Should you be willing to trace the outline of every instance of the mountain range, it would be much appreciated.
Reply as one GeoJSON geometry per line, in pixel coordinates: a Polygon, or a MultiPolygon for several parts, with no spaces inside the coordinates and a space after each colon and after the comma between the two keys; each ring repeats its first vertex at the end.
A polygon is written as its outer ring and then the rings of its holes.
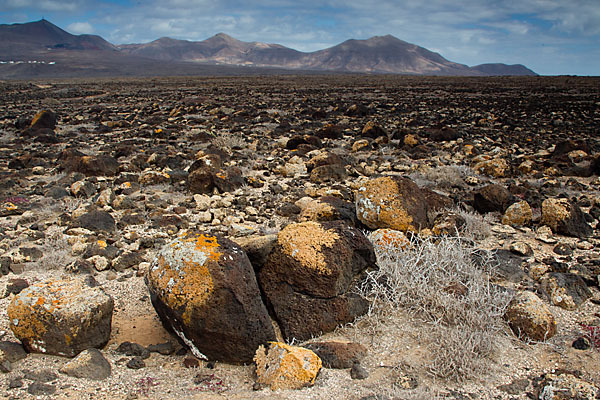
{"type": "Polygon", "coordinates": [[[202,41],[179,40],[165,37],[148,43],[115,45],[96,35],[73,35],[43,19],[39,21],[21,24],[0,25],[0,78],[121,76],[184,75],[227,75],[281,73],[377,73],[423,75],[482,76],[497,75],[536,75],[533,71],[521,65],[485,64],[472,67],[447,60],[439,54],[389,35],[385,36],[376,36],[366,40],[351,39],[330,48],[312,52],[302,52],[277,44],[241,41],[222,33],[202,41]]]}

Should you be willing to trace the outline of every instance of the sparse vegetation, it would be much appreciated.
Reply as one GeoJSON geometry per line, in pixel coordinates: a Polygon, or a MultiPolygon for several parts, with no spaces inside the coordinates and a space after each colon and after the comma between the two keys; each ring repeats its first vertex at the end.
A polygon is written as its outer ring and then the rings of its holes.
{"type": "Polygon", "coordinates": [[[458,207],[451,210],[452,212],[456,213],[465,220],[465,224],[459,233],[466,238],[476,240],[481,240],[487,238],[492,234],[491,227],[491,223],[493,222],[494,218],[493,214],[488,214],[482,215],[478,213],[465,210],[458,207]]]}
{"type": "Polygon", "coordinates": [[[42,269],[47,270],[63,269],[76,259],[71,255],[71,247],[61,230],[57,227],[51,227],[48,230],[41,249],[43,253],[43,257],[35,263],[42,269]]]}
{"type": "Polygon", "coordinates": [[[215,138],[210,142],[218,148],[222,150],[227,152],[231,152],[231,150],[245,148],[246,144],[243,137],[241,135],[232,133],[220,133],[215,136],[215,138]]]}
{"type": "Polygon", "coordinates": [[[476,172],[464,165],[443,165],[435,168],[429,168],[424,171],[415,172],[409,175],[410,178],[421,187],[450,188],[463,188],[468,187],[464,179],[470,176],[477,176],[476,172]]]}
{"type": "Polygon", "coordinates": [[[465,239],[449,237],[421,239],[413,236],[404,248],[380,242],[374,243],[379,269],[369,273],[362,287],[362,294],[368,297],[372,303],[369,313],[375,322],[383,315],[389,318],[395,313],[409,313],[425,322],[420,335],[428,347],[431,358],[428,368],[430,374],[437,377],[459,381],[484,374],[495,351],[497,341],[493,338],[505,330],[505,325],[501,318],[511,297],[506,291],[490,283],[489,276],[494,265],[487,259],[480,266],[476,265],[472,256],[476,249],[465,239]]]}

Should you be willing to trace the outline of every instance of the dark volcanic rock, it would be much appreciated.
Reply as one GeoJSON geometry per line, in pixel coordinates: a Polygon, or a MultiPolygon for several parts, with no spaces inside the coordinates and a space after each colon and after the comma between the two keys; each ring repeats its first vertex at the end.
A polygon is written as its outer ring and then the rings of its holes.
{"type": "Polygon", "coordinates": [[[279,233],[277,243],[259,274],[261,287],[273,309],[285,337],[303,340],[315,335],[333,330],[337,325],[351,321],[368,310],[368,302],[360,296],[351,293],[352,283],[356,276],[375,261],[372,246],[361,232],[340,221],[319,223],[315,222],[307,222],[288,225],[279,233]]]}
{"type": "Polygon", "coordinates": [[[92,380],[103,380],[109,377],[111,373],[111,366],[109,362],[100,351],[94,348],[91,348],[83,351],[72,360],[66,363],[60,370],[60,372],[72,377],[89,379],[92,380]]]}
{"type": "Polygon", "coordinates": [[[57,118],[55,113],[49,110],[43,110],[36,114],[32,120],[30,124],[30,129],[33,130],[48,129],[53,130],[56,126],[57,118]]]}
{"type": "Polygon", "coordinates": [[[165,246],[150,267],[146,280],[154,307],[165,325],[174,331],[190,348],[196,357],[229,362],[242,363],[251,361],[259,345],[275,339],[275,334],[265,306],[262,301],[252,266],[245,253],[239,246],[227,239],[198,232],[190,232],[165,246]]]}
{"type": "Polygon", "coordinates": [[[582,238],[589,237],[593,232],[591,226],[587,223],[584,215],[579,206],[564,198],[548,198],[542,204],[542,216],[541,223],[547,225],[556,233],[582,238]]]}
{"type": "Polygon", "coordinates": [[[354,363],[359,362],[367,355],[367,349],[363,346],[357,343],[350,342],[328,341],[326,342],[314,342],[307,345],[305,347],[313,351],[321,358],[324,367],[339,369],[351,368],[354,363]]]}
{"type": "Polygon", "coordinates": [[[112,232],[116,229],[116,224],[114,218],[108,212],[101,210],[94,210],[80,216],[77,220],[76,225],[80,227],[94,231],[101,231],[112,232]]]}
{"type": "Polygon", "coordinates": [[[503,213],[514,201],[514,196],[503,186],[495,184],[491,184],[482,188],[474,193],[473,206],[476,210],[482,213],[493,212],[499,212],[503,213]]]}

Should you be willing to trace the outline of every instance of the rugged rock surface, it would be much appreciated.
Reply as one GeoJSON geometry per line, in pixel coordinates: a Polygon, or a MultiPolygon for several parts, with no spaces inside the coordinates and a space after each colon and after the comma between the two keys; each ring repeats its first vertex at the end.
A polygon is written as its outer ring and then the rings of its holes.
{"type": "MultiPolygon", "coordinates": [[[[5,310],[19,293],[38,283],[91,275],[115,301],[109,343],[101,350],[113,370],[100,384],[58,372],[68,359],[47,354],[27,356],[10,326],[10,317],[0,318],[0,348],[5,354],[5,385],[0,386],[0,398],[34,398],[28,391],[75,399],[83,394],[100,399],[208,396],[272,398],[270,388],[253,391],[253,366],[196,360],[175,333],[164,330],[143,280],[160,249],[187,230],[228,238],[241,245],[250,258],[252,274],[259,275],[277,242],[279,232],[298,222],[342,219],[366,234],[370,229],[357,218],[354,192],[380,177],[409,177],[426,199],[427,228],[419,234],[384,229],[368,235],[402,260],[411,255],[425,236],[434,247],[459,234],[458,243],[474,250],[459,257],[478,259],[477,268],[499,294],[526,289],[536,294],[555,319],[556,333],[543,344],[521,345],[501,329],[477,349],[501,348],[492,354],[493,368],[478,369],[460,384],[430,375],[430,355],[470,370],[459,353],[473,342],[464,338],[469,329],[436,335],[437,327],[411,317],[404,308],[387,308],[384,316],[371,314],[310,341],[353,341],[367,348],[367,355],[353,371],[369,373],[367,380],[351,380],[350,371],[324,368],[313,385],[298,392],[278,391],[278,397],[359,398],[381,396],[487,398],[538,397],[535,384],[552,370],[573,372],[581,381],[599,387],[600,354],[593,340],[598,331],[600,258],[598,232],[600,213],[597,124],[599,95],[598,78],[561,77],[477,79],[332,75],[325,77],[154,78],[149,80],[39,81],[2,81],[0,93],[0,306],[5,310]],[[206,165],[207,159],[221,171],[238,169],[244,184],[226,190],[215,185],[203,194],[194,194],[188,187],[189,175],[206,165]],[[543,205],[547,198],[570,202],[582,210],[569,235],[542,222],[543,205]],[[474,208],[473,195],[491,183],[505,188],[514,198],[506,211],[480,212],[474,208]],[[112,156],[119,165],[88,176],[80,167],[82,157],[112,156]],[[56,126],[34,132],[29,129],[33,117],[43,109],[56,113],[56,126]],[[330,180],[311,180],[312,170],[325,165],[343,166],[346,176],[324,173],[330,180]],[[385,130],[387,136],[362,137],[362,130],[371,120],[385,130]],[[530,206],[522,226],[511,207],[524,201],[530,206]],[[575,309],[561,308],[559,299],[570,299],[580,303],[575,309]],[[125,342],[136,343],[129,356],[117,350],[125,342]],[[500,389],[514,380],[513,395],[500,389]],[[556,281],[556,292],[550,279],[558,275],[569,278],[556,281]],[[482,161],[490,170],[474,168],[482,161]],[[34,374],[30,371],[47,371],[53,374],[34,374]],[[484,262],[491,250],[491,263],[484,262]]],[[[433,301],[468,301],[469,306],[440,310],[440,316],[481,306],[472,282],[452,277],[440,284],[433,301]]],[[[374,280],[383,295],[358,304],[374,306],[393,294],[394,282],[384,277],[374,280]]],[[[381,269],[368,269],[355,277],[365,291],[365,276],[377,277],[381,269]]],[[[311,305],[295,315],[301,322],[305,311],[324,310],[311,305]]],[[[314,297],[288,290],[306,303],[314,297]]],[[[441,260],[444,266],[455,255],[448,251],[441,260]]],[[[552,324],[538,325],[544,336],[552,324]]],[[[275,308],[266,308],[277,324],[275,308]]],[[[264,292],[255,297],[267,304],[264,292]]]]}
{"type": "Polygon", "coordinates": [[[191,230],[165,245],[151,265],[148,272],[147,281],[153,304],[163,322],[179,336],[183,342],[191,348],[196,357],[229,362],[241,363],[250,361],[259,345],[275,339],[275,334],[265,306],[262,301],[252,266],[245,253],[238,245],[223,237],[191,230]]]}
{"type": "Polygon", "coordinates": [[[268,385],[272,390],[285,389],[298,389],[313,384],[322,365],[321,359],[312,351],[308,349],[296,346],[292,346],[279,342],[274,342],[269,345],[268,349],[265,350],[264,346],[259,347],[254,358],[256,365],[256,373],[260,384],[268,385]]]}
{"type": "Polygon", "coordinates": [[[505,317],[508,321],[511,328],[516,335],[520,337],[536,341],[544,341],[550,339],[556,332],[556,324],[554,316],[540,298],[533,293],[528,291],[523,291],[514,297],[506,310],[505,317]]]}
{"type": "Polygon", "coordinates": [[[374,264],[375,260],[372,246],[360,231],[340,221],[332,222],[306,222],[291,224],[279,232],[277,241],[265,264],[259,273],[260,285],[274,311],[277,320],[285,337],[304,340],[321,333],[333,330],[336,326],[350,321],[367,311],[368,302],[359,295],[352,293],[353,284],[362,271],[374,264]]]}
{"type": "Polygon", "coordinates": [[[427,217],[428,206],[425,195],[416,184],[407,178],[395,177],[383,177],[369,181],[363,186],[359,187],[356,193],[356,206],[357,216],[360,221],[371,229],[386,228],[403,231],[415,232],[430,226],[427,217]]]}
{"type": "Polygon", "coordinates": [[[23,344],[28,351],[67,356],[74,356],[83,350],[94,347],[100,347],[108,342],[111,332],[111,322],[114,304],[113,299],[109,296],[98,286],[90,286],[86,281],[78,279],[39,282],[25,289],[15,296],[7,310],[11,328],[15,335],[23,344]]]}

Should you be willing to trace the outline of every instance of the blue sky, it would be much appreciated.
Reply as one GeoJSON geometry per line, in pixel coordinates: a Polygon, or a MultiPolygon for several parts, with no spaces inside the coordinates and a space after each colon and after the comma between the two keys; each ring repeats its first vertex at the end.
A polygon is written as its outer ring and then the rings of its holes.
{"type": "Polygon", "coordinates": [[[220,0],[0,0],[0,23],[30,22],[44,18],[74,34],[95,33],[115,44],[148,42],[163,36],[191,40],[203,40],[219,32],[224,32],[241,40],[277,43],[303,51],[312,51],[332,46],[350,38],[365,39],[375,35],[391,34],[401,39],[436,51],[449,60],[470,65],[492,62],[523,64],[541,74],[600,75],[600,0],[427,0],[332,0],[299,2],[292,0],[220,0]]]}

